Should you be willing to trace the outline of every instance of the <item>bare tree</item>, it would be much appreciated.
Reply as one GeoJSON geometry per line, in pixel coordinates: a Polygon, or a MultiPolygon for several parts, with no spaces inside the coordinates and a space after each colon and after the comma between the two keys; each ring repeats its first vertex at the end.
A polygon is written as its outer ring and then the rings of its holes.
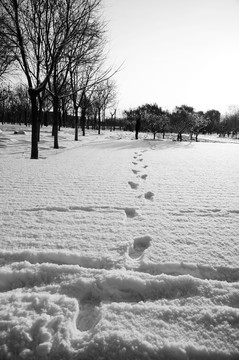
{"type": "Polygon", "coordinates": [[[90,104],[90,99],[92,96],[93,90],[92,79],[95,75],[94,62],[92,65],[86,64],[77,64],[76,68],[71,73],[70,80],[71,78],[71,86],[72,94],[71,96],[73,104],[75,120],[75,141],[78,141],[78,136],[79,114],[79,109],[81,109],[81,124],[83,136],[85,136],[85,129],[86,111],[90,104]]]}
{"type": "Polygon", "coordinates": [[[15,57],[26,76],[32,111],[32,140],[31,159],[38,159],[38,94],[44,91],[51,77],[56,70],[56,67],[62,59],[65,59],[71,45],[75,43],[75,39],[80,37],[85,31],[86,18],[87,20],[93,9],[98,10],[100,4],[100,0],[57,0],[53,1],[49,0],[0,0],[0,10],[3,15],[4,39],[4,43],[10,43],[15,57]]]}
{"type": "Polygon", "coordinates": [[[116,116],[117,108],[113,108],[115,109],[112,109],[112,111],[110,111],[111,118],[110,125],[110,131],[115,130],[115,124],[116,116]]]}
{"type": "Polygon", "coordinates": [[[5,22],[4,13],[1,13],[0,18],[0,80],[4,80],[5,76],[6,75],[10,72],[13,66],[15,58],[12,49],[11,45],[8,40],[7,42],[6,35],[6,30],[4,24],[5,22]]]}
{"type": "Polygon", "coordinates": [[[98,83],[95,87],[92,102],[98,117],[98,134],[100,134],[101,126],[101,115],[105,116],[105,111],[108,107],[113,105],[116,99],[116,85],[115,81],[111,79],[106,79],[108,80],[98,83]]]}

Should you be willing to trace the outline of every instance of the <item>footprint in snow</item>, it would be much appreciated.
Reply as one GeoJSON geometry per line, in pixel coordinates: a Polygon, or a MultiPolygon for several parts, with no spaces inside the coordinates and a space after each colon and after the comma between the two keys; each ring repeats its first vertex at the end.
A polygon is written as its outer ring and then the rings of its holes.
{"type": "Polygon", "coordinates": [[[132,169],[132,171],[135,175],[136,174],[141,171],[139,170],[132,169]]]}
{"type": "Polygon", "coordinates": [[[140,177],[145,180],[146,179],[148,175],[146,174],[144,174],[140,177]]]}
{"type": "Polygon", "coordinates": [[[142,168],[147,168],[148,166],[149,165],[146,165],[142,168]]]}
{"type": "Polygon", "coordinates": [[[149,191],[148,192],[144,194],[145,199],[152,200],[153,200],[154,193],[149,191]]]}
{"type": "Polygon", "coordinates": [[[135,162],[132,162],[133,165],[137,165],[139,163],[135,162]]]}
{"type": "Polygon", "coordinates": [[[133,248],[132,246],[129,250],[129,256],[132,258],[137,258],[142,255],[143,252],[149,247],[152,240],[152,239],[150,236],[146,235],[144,236],[135,238],[133,244],[133,248]]]}
{"type": "Polygon", "coordinates": [[[125,208],[125,211],[127,218],[133,218],[137,216],[138,215],[137,211],[133,208],[125,208]]]}
{"type": "Polygon", "coordinates": [[[99,310],[98,306],[96,306],[89,301],[90,302],[83,305],[81,305],[81,309],[79,313],[78,317],[76,321],[76,325],[78,329],[79,330],[83,332],[87,331],[95,327],[96,325],[99,321],[99,310]]]}
{"type": "Polygon", "coordinates": [[[128,183],[132,189],[137,189],[139,185],[140,184],[135,183],[131,181],[128,181],[128,183]]]}

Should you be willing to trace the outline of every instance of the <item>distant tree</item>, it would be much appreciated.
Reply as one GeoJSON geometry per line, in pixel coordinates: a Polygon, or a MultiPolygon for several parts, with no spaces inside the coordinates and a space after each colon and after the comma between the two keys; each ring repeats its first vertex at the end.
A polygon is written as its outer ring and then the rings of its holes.
{"type": "Polygon", "coordinates": [[[239,131],[239,107],[235,105],[229,107],[229,111],[225,114],[224,118],[221,122],[221,127],[223,130],[224,134],[227,133],[229,137],[230,133],[232,135],[230,136],[237,138],[237,135],[239,131]]]}
{"type": "Polygon", "coordinates": [[[142,119],[144,119],[144,109],[143,111],[141,107],[139,107],[135,109],[124,110],[123,114],[124,118],[124,122],[126,123],[126,129],[131,131],[135,130],[135,139],[138,140],[138,136],[140,131],[141,131],[142,125],[142,119]]]}
{"type": "Polygon", "coordinates": [[[108,80],[100,82],[94,87],[92,99],[92,104],[98,117],[98,134],[100,134],[101,126],[101,115],[105,116],[105,112],[106,108],[111,106],[115,103],[116,99],[116,85],[115,81],[111,79],[106,79],[108,80]]]}
{"type": "Polygon", "coordinates": [[[213,132],[218,132],[220,121],[220,119],[221,115],[219,111],[212,109],[213,110],[208,110],[205,114],[205,118],[207,119],[208,123],[205,129],[206,132],[210,134],[215,133],[213,132]]]}
{"type": "Polygon", "coordinates": [[[9,94],[8,87],[4,84],[2,82],[0,89],[0,119],[2,123],[3,124],[4,124],[6,119],[5,120],[6,108],[6,102],[8,99],[9,94]]]}
{"type": "Polygon", "coordinates": [[[92,97],[93,91],[93,86],[91,83],[92,78],[94,75],[94,68],[95,67],[81,64],[81,66],[77,66],[70,71],[71,96],[74,112],[75,122],[74,127],[75,125],[75,141],[78,141],[79,112],[79,109],[81,109],[81,113],[80,120],[81,118],[82,135],[85,136],[86,114],[87,109],[91,106],[89,99],[92,97]]]}
{"type": "Polygon", "coordinates": [[[138,135],[141,129],[141,119],[142,117],[140,109],[138,109],[137,111],[136,109],[135,116],[135,139],[138,140],[138,135]]]}
{"type": "Polygon", "coordinates": [[[167,111],[163,111],[161,107],[156,104],[143,104],[145,105],[139,106],[135,109],[131,109],[123,111],[124,123],[124,128],[131,131],[135,130],[135,138],[138,139],[139,131],[146,132],[152,132],[155,140],[157,132],[163,132],[163,138],[165,134],[165,130],[169,123],[169,115],[167,111]]]}
{"type": "Polygon", "coordinates": [[[163,139],[165,134],[165,129],[169,121],[169,117],[167,113],[168,112],[163,111],[161,107],[160,107],[156,104],[146,104],[141,107],[141,109],[144,115],[145,125],[144,125],[147,130],[153,133],[154,138],[155,140],[156,135],[159,131],[163,133],[163,139]]]}
{"type": "Polygon", "coordinates": [[[92,94],[93,93],[89,93],[89,97],[85,89],[82,92],[82,94],[80,102],[81,114],[80,119],[80,123],[82,132],[82,136],[85,136],[86,122],[87,113],[91,106],[90,97],[92,94]]]}
{"type": "Polygon", "coordinates": [[[192,134],[195,134],[195,140],[197,143],[199,134],[202,130],[204,130],[208,123],[208,119],[207,119],[202,111],[198,111],[200,112],[195,112],[191,113],[191,127],[190,132],[191,138],[192,140],[192,134]]]}
{"type": "Polygon", "coordinates": [[[117,109],[115,108],[113,108],[110,112],[111,117],[110,126],[110,131],[115,130],[115,126],[116,116],[117,109]]]}
{"type": "Polygon", "coordinates": [[[124,110],[122,114],[123,114],[123,129],[127,131],[134,131],[135,127],[135,111],[134,109],[130,109],[128,110],[124,110]]]}
{"type": "Polygon", "coordinates": [[[16,123],[28,125],[29,121],[30,109],[30,104],[26,84],[16,84],[14,87],[6,86],[0,88],[0,118],[2,122],[11,123],[16,123]]]}
{"type": "Polygon", "coordinates": [[[171,114],[170,119],[170,124],[173,130],[177,132],[177,141],[182,141],[182,136],[183,132],[189,131],[192,127],[193,121],[192,115],[194,111],[193,107],[190,107],[186,105],[183,105],[179,107],[176,107],[174,112],[171,114]]]}

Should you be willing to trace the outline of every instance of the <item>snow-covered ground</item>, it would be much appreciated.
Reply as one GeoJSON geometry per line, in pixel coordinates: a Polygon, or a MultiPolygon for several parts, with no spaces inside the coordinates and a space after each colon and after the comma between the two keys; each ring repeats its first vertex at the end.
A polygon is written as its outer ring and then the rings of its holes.
{"type": "Polygon", "coordinates": [[[54,151],[50,128],[42,128],[38,160],[30,160],[30,128],[21,127],[27,134],[13,134],[20,126],[0,126],[0,215],[0,359],[230,359],[239,358],[239,156],[239,140],[199,137],[200,142],[175,142],[170,139],[153,141],[150,134],[135,141],[133,133],[103,131],[101,136],[92,131],[75,143],[72,129],[63,129],[59,135],[60,149],[54,151]]]}

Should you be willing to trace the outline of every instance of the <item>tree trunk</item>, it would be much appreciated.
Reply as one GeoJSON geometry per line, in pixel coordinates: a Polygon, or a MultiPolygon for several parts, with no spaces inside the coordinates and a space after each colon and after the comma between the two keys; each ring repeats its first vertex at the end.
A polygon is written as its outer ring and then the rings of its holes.
{"type": "Polygon", "coordinates": [[[44,115],[44,126],[48,126],[48,119],[47,112],[45,112],[44,115]]]}
{"type": "Polygon", "coordinates": [[[75,107],[75,141],[78,141],[78,121],[79,123],[78,119],[79,121],[78,116],[78,107],[75,107]]]}
{"type": "Polygon", "coordinates": [[[31,159],[38,159],[38,119],[37,99],[37,95],[35,91],[33,89],[29,89],[29,94],[31,102],[31,107],[32,121],[32,125],[31,144],[31,159]]]}
{"type": "Polygon", "coordinates": [[[62,125],[62,114],[60,110],[58,113],[58,129],[60,132],[62,125]]]}
{"type": "Polygon", "coordinates": [[[58,114],[59,104],[59,100],[57,96],[54,96],[53,101],[53,126],[54,144],[54,149],[58,149],[59,148],[58,139],[58,114]]]}
{"type": "Polygon", "coordinates": [[[62,125],[65,129],[66,126],[67,118],[67,112],[65,107],[65,103],[66,102],[62,101],[62,125]]]}
{"type": "Polygon", "coordinates": [[[138,119],[136,120],[135,131],[135,137],[136,141],[138,138],[138,134],[140,130],[141,124],[141,123],[140,119],[138,119]]]}
{"type": "Polygon", "coordinates": [[[97,124],[97,109],[94,113],[94,117],[92,125],[92,131],[94,129],[95,131],[97,124]]]}
{"type": "Polygon", "coordinates": [[[99,108],[98,113],[98,133],[100,136],[101,122],[101,112],[99,108]]]}
{"type": "Polygon", "coordinates": [[[180,142],[182,141],[182,134],[180,131],[177,136],[177,141],[181,141],[180,142]]]}
{"type": "Polygon", "coordinates": [[[38,142],[40,142],[40,131],[41,123],[39,118],[40,114],[38,114],[38,142]]]}
{"type": "Polygon", "coordinates": [[[42,124],[43,114],[43,96],[42,94],[42,98],[40,94],[38,94],[38,102],[39,106],[38,113],[38,143],[40,140],[40,129],[42,124]]]}
{"type": "Polygon", "coordinates": [[[85,136],[85,132],[86,118],[86,110],[84,106],[81,110],[81,121],[82,135],[85,136]]]}
{"type": "Polygon", "coordinates": [[[89,129],[90,127],[90,119],[89,114],[86,119],[86,129],[90,130],[89,129]]]}

